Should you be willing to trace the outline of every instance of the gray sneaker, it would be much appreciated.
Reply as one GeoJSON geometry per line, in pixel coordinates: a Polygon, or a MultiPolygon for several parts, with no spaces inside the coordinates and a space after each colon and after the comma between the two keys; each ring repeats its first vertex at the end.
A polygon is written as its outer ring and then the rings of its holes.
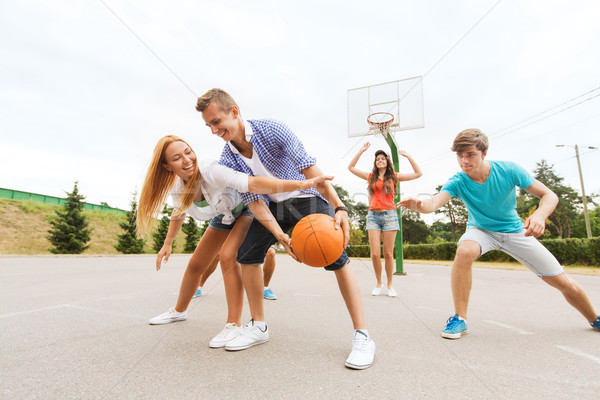
{"type": "Polygon", "coordinates": [[[234,351],[243,350],[253,346],[267,342],[269,339],[269,334],[268,329],[265,325],[265,330],[263,331],[257,326],[254,325],[254,320],[252,320],[246,324],[241,334],[230,341],[225,345],[225,349],[229,351],[234,351]]]}
{"type": "Polygon", "coordinates": [[[187,310],[181,313],[175,311],[174,306],[166,312],[149,320],[149,325],[157,325],[166,324],[174,322],[186,320],[187,318],[187,310]]]}

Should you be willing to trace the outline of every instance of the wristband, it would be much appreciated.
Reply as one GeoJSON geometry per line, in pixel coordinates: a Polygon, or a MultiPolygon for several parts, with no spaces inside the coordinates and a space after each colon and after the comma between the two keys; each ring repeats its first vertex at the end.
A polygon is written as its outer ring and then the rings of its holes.
{"type": "Polygon", "coordinates": [[[346,211],[344,212],[348,213],[348,208],[344,206],[339,206],[335,208],[335,213],[337,213],[339,211],[346,211]]]}

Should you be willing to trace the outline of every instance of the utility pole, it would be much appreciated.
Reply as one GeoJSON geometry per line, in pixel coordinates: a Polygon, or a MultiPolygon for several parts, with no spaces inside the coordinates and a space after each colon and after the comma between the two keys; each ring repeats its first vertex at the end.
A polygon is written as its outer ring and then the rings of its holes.
{"type": "MultiPolygon", "coordinates": [[[[588,212],[587,203],[587,199],[585,193],[584,185],[581,166],[579,154],[579,148],[577,144],[573,146],[565,145],[556,145],[556,147],[574,147],[575,150],[581,187],[582,195],[584,210],[584,216],[586,228],[587,236],[588,238],[592,238],[591,226],[588,212]]],[[[598,149],[598,147],[586,146],[582,148],[593,149],[598,149]]]]}

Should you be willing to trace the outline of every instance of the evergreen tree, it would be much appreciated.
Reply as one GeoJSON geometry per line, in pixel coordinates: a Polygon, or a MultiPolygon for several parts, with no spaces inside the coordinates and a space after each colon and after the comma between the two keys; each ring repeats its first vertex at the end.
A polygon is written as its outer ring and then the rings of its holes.
{"type": "Polygon", "coordinates": [[[80,254],[90,246],[85,244],[90,240],[91,229],[88,229],[89,221],[82,211],[85,204],[83,201],[86,198],[78,193],[78,182],[76,181],[72,192],[67,194],[66,202],[62,208],[56,210],[56,217],[50,223],[52,227],[48,231],[48,239],[53,247],[48,250],[55,254],[80,254]]]}
{"type": "Polygon", "coordinates": [[[133,198],[130,204],[131,206],[130,211],[126,211],[125,220],[119,224],[124,233],[119,235],[117,245],[114,246],[117,251],[126,254],[139,254],[144,252],[144,248],[146,241],[145,239],[137,239],[137,232],[136,222],[137,214],[137,204],[136,197],[137,193],[133,193],[133,198]]]}
{"type": "Polygon", "coordinates": [[[184,249],[183,248],[184,253],[193,253],[201,237],[200,229],[192,217],[188,216],[187,220],[182,226],[182,231],[186,234],[184,249]]]}
{"type": "MultiPolygon", "coordinates": [[[[160,220],[158,224],[157,230],[152,234],[153,240],[153,249],[158,253],[163,246],[164,242],[167,235],[170,222],[170,218],[173,208],[168,208],[166,204],[162,212],[163,216],[160,220]]],[[[172,243],[172,249],[175,249],[175,242],[172,243]]]]}

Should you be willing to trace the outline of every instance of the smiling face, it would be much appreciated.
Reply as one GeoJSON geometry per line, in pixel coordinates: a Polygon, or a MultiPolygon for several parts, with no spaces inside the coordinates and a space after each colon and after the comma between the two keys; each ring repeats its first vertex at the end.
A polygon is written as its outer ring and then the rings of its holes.
{"type": "Polygon", "coordinates": [[[382,169],[385,170],[387,166],[387,158],[384,154],[380,154],[376,156],[375,161],[375,165],[378,169],[382,169]]]}
{"type": "Polygon", "coordinates": [[[481,170],[484,164],[484,159],[488,151],[483,152],[475,146],[471,146],[457,153],[457,160],[462,171],[468,174],[474,174],[481,170]]]}
{"type": "Polygon", "coordinates": [[[239,110],[237,106],[233,106],[226,112],[218,103],[213,101],[202,112],[202,117],[207,125],[211,130],[211,132],[226,141],[229,141],[235,138],[240,132],[240,128],[243,124],[239,114],[239,110]]]}
{"type": "Polygon", "coordinates": [[[197,169],[196,156],[195,154],[187,144],[181,141],[174,141],[167,146],[164,151],[164,161],[163,165],[165,169],[172,172],[185,181],[189,180],[197,169]]]}

